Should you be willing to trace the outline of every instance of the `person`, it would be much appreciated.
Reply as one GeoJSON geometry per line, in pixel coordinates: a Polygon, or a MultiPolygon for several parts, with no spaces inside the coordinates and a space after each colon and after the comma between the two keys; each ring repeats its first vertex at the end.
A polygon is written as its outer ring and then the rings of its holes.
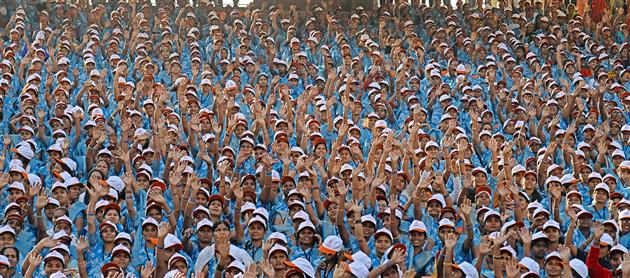
{"type": "Polygon", "coordinates": [[[220,1],[138,1],[56,1],[35,6],[21,0],[0,4],[0,132],[0,276],[5,277],[89,277],[302,278],[521,277],[630,277],[630,16],[616,1],[428,1],[370,1],[361,7],[347,1],[306,0],[303,4],[237,1],[230,6],[220,1]]]}

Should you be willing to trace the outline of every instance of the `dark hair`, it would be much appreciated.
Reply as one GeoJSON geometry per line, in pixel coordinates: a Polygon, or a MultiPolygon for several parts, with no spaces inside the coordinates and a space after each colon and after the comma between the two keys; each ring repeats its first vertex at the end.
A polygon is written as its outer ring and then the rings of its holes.
{"type": "Polygon", "coordinates": [[[8,246],[3,247],[0,249],[0,253],[4,255],[6,250],[9,249],[13,249],[16,253],[19,262],[20,254],[19,250],[16,246],[12,245],[8,245],[8,246]]]}
{"type": "Polygon", "coordinates": [[[230,229],[230,223],[226,220],[223,220],[215,222],[212,228],[213,234],[219,226],[223,224],[225,226],[229,229],[228,230],[230,229]]]}

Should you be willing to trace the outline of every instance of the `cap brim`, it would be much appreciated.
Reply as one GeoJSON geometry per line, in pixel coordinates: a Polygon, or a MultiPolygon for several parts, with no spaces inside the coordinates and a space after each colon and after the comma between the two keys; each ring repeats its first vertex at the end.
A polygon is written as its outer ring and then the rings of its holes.
{"type": "Polygon", "coordinates": [[[286,260],[288,261],[283,261],[283,265],[284,264],[289,267],[294,268],[299,270],[297,265],[296,265],[290,261],[286,260]]]}
{"type": "Polygon", "coordinates": [[[332,255],[336,255],[337,253],[337,252],[324,246],[325,245],[320,245],[318,249],[321,252],[325,254],[332,255]]]}

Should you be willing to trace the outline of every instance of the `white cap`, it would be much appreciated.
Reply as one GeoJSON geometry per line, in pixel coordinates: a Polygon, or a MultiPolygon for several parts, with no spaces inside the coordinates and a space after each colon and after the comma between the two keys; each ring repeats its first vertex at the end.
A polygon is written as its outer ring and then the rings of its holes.
{"type": "Polygon", "coordinates": [[[315,276],[315,270],[309,261],[303,258],[298,258],[290,262],[286,262],[287,265],[294,268],[297,268],[309,278],[314,278],[315,276]]]}
{"type": "Polygon", "coordinates": [[[348,269],[355,277],[360,278],[367,278],[369,273],[369,271],[367,267],[362,263],[358,261],[353,261],[352,263],[348,264],[348,269]]]}
{"type": "Polygon", "coordinates": [[[179,245],[180,246],[182,245],[181,241],[175,235],[168,233],[170,234],[167,234],[164,240],[164,249],[179,245]]]}
{"type": "Polygon", "coordinates": [[[49,254],[44,257],[44,261],[48,261],[50,259],[57,259],[61,261],[61,262],[65,264],[65,261],[63,255],[56,251],[51,251],[53,252],[47,253],[49,254]]]}
{"type": "Polygon", "coordinates": [[[16,236],[16,234],[15,230],[8,225],[5,225],[0,228],[0,235],[6,233],[10,233],[14,236],[16,236]]]}
{"type": "Polygon", "coordinates": [[[439,229],[443,227],[450,227],[454,228],[455,226],[455,225],[451,220],[447,218],[443,218],[443,219],[439,221],[439,224],[438,229],[439,229]]]}
{"type": "Polygon", "coordinates": [[[197,223],[196,228],[198,230],[205,226],[212,228],[214,224],[214,223],[209,220],[206,218],[204,218],[197,223]]]}
{"type": "Polygon", "coordinates": [[[8,189],[15,189],[19,190],[23,192],[27,192],[25,190],[24,184],[20,182],[16,181],[9,185],[8,189]]]}
{"type": "Polygon", "coordinates": [[[608,185],[604,183],[600,183],[595,187],[594,191],[597,191],[598,189],[602,189],[606,191],[609,195],[610,193],[610,189],[608,185]]]}
{"type": "Polygon", "coordinates": [[[342,250],[343,246],[343,242],[340,237],[333,235],[329,235],[331,236],[326,237],[321,246],[320,244],[319,250],[320,252],[332,255],[342,250]]]}
{"type": "Polygon", "coordinates": [[[276,239],[281,241],[285,243],[285,244],[289,242],[288,241],[286,237],[287,236],[282,233],[278,232],[274,232],[269,235],[268,240],[276,239]]]}
{"type": "Polygon", "coordinates": [[[615,245],[613,238],[607,233],[603,233],[600,239],[600,244],[604,245],[611,246],[611,247],[615,245]]]}
{"type": "Polygon", "coordinates": [[[3,255],[0,255],[0,265],[4,265],[8,268],[10,268],[10,263],[7,257],[3,255]]]}
{"type": "Polygon", "coordinates": [[[446,202],[444,197],[443,195],[438,193],[439,194],[435,194],[426,202],[429,203],[432,201],[437,201],[442,205],[440,206],[444,207],[446,206],[446,202]]]}
{"type": "Polygon", "coordinates": [[[252,224],[257,222],[262,224],[265,229],[267,228],[267,224],[265,219],[262,217],[258,215],[256,215],[249,220],[248,225],[248,226],[252,225],[252,224]]]}
{"type": "Polygon", "coordinates": [[[306,220],[300,224],[298,228],[298,233],[303,229],[308,228],[312,228],[310,229],[316,230],[316,229],[314,225],[310,220],[306,220]]]}
{"type": "Polygon", "coordinates": [[[537,273],[540,271],[540,267],[538,263],[529,257],[524,257],[520,260],[519,264],[522,268],[523,267],[527,268],[528,271],[537,273]]]}
{"type": "Polygon", "coordinates": [[[558,230],[560,230],[560,226],[558,222],[552,219],[549,219],[543,226],[543,230],[545,230],[550,227],[555,228],[558,230]]]}
{"type": "Polygon", "coordinates": [[[588,273],[589,273],[588,269],[584,262],[579,259],[572,259],[570,262],[570,266],[572,270],[573,270],[583,278],[585,278],[589,277],[588,273]]]}
{"type": "Polygon", "coordinates": [[[279,244],[274,244],[270,249],[269,254],[270,255],[274,252],[276,251],[280,251],[284,252],[287,256],[289,253],[287,248],[279,244]]]}
{"type": "Polygon", "coordinates": [[[419,220],[413,220],[409,227],[409,232],[414,231],[421,232],[425,232],[426,234],[427,229],[426,225],[421,221],[419,220]]]}
{"type": "Polygon", "coordinates": [[[245,267],[243,263],[237,260],[234,260],[226,269],[232,268],[236,268],[242,272],[243,274],[245,271],[245,267]]]}
{"type": "Polygon", "coordinates": [[[500,251],[504,251],[510,253],[510,255],[514,258],[516,258],[516,251],[509,245],[507,245],[505,246],[501,248],[500,247],[500,251]]]}
{"type": "MultiPolygon", "coordinates": [[[[362,223],[364,222],[368,222],[372,223],[376,226],[377,225],[377,221],[376,220],[373,216],[368,214],[369,215],[365,215],[361,217],[361,221],[362,223]]],[[[629,212],[630,214],[630,209],[629,212]]]]}
{"type": "Polygon", "coordinates": [[[463,273],[464,271],[465,278],[479,278],[479,274],[475,266],[467,262],[463,262],[453,267],[459,268],[463,273]]]}

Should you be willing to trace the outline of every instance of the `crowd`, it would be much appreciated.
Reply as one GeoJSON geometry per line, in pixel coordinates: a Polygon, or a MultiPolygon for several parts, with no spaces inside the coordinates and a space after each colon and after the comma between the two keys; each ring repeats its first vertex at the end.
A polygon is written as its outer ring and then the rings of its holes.
{"type": "Polygon", "coordinates": [[[306,1],[306,5],[274,6],[261,0],[261,6],[233,10],[207,1],[175,4],[170,1],[93,1],[89,3],[2,1],[0,9],[2,46],[0,68],[0,144],[0,277],[209,278],[288,278],[541,277],[630,277],[630,18],[628,7],[615,1],[473,1],[452,3],[403,1],[347,11],[328,1],[306,1]]]}

